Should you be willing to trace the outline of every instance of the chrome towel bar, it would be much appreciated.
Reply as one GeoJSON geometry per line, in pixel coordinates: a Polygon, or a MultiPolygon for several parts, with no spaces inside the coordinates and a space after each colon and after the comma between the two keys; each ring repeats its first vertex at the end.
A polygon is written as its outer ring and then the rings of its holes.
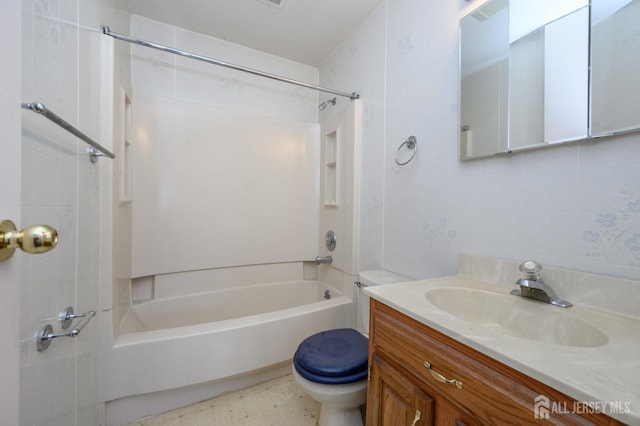
{"type": "Polygon", "coordinates": [[[24,103],[21,105],[23,109],[27,109],[42,115],[68,132],[69,132],[91,146],[86,150],[89,154],[91,162],[94,163],[97,161],[97,157],[104,156],[114,159],[115,155],[60,117],[45,107],[45,105],[39,102],[34,102],[32,103],[24,103]]]}
{"type": "Polygon", "coordinates": [[[45,351],[49,346],[52,340],[59,337],[76,337],[82,331],[92,318],[96,315],[96,311],[92,310],[80,315],[70,315],[74,318],[82,318],[73,329],[62,333],[53,333],[53,327],[49,324],[45,325],[36,335],[36,345],[39,352],[45,351]]]}

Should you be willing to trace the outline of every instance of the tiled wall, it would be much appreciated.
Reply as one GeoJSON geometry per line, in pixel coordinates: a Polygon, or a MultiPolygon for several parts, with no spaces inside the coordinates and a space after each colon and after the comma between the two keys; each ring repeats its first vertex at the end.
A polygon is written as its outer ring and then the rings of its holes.
{"type": "MultiPolygon", "coordinates": [[[[100,254],[101,210],[101,171],[112,166],[106,158],[93,165],[86,154],[86,145],[45,118],[29,111],[22,111],[22,214],[18,224],[46,223],[56,228],[59,234],[59,245],[49,253],[38,255],[22,255],[20,311],[20,424],[75,425],[98,424],[100,415],[99,392],[99,336],[101,316],[100,281],[101,261],[105,256],[100,254]],[[61,338],[53,340],[45,352],[37,352],[33,335],[46,324],[52,324],[55,333],[62,332],[57,316],[66,306],[72,306],[77,313],[95,310],[99,313],[75,339],[61,338]]],[[[117,26],[117,21],[128,19],[112,9],[114,2],[24,0],[22,6],[22,102],[37,101],[106,147],[111,148],[111,140],[101,138],[111,123],[103,119],[111,108],[110,100],[102,98],[102,36],[99,26],[109,19],[117,26]]]]}
{"type": "MultiPolygon", "coordinates": [[[[135,90],[160,96],[234,110],[305,122],[315,122],[317,118],[318,95],[315,91],[267,79],[257,76],[132,44],[132,85],[135,90]]],[[[136,37],[224,61],[310,83],[317,82],[318,78],[317,68],[286,60],[232,43],[133,15],[131,19],[131,34],[136,37]]]]}
{"type": "Polygon", "coordinates": [[[636,279],[640,274],[640,135],[633,134],[590,143],[556,147],[499,158],[462,162],[458,161],[458,20],[467,1],[447,2],[415,0],[386,0],[351,35],[320,69],[321,84],[352,88],[360,92],[364,104],[363,125],[363,172],[361,222],[361,234],[361,269],[380,267],[418,278],[456,273],[458,253],[474,253],[513,259],[535,258],[543,264],[636,279]],[[411,164],[400,168],[394,163],[397,147],[412,133],[418,140],[418,155],[411,164]]]}
{"type": "MultiPolygon", "coordinates": [[[[134,113],[134,158],[141,166],[134,166],[132,223],[133,247],[131,274],[136,276],[255,263],[310,260],[317,250],[317,189],[318,171],[312,165],[318,162],[318,94],[314,91],[143,47],[131,45],[132,90],[130,94],[134,113]],[[144,236],[158,229],[157,223],[166,223],[167,216],[171,216],[170,226],[162,231],[172,233],[171,226],[185,231],[182,221],[198,235],[169,258],[166,254],[177,250],[163,242],[155,245],[144,236]],[[155,128],[144,123],[145,116],[161,114],[161,105],[174,105],[184,114],[187,107],[191,112],[171,125],[171,131],[161,131],[167,138],[163,140],[149,133],[155,128]],[[309,230],[310,234],[295,244],[288,244],[296,227],[309,230]],[[157,213],[166,215],[157,222],[149,214],[158,202],[167,206],[157,213]],[[153,146],[144,144],[168,143],[156,156],[153,146]],[[305,187],[291,187],[283,191],[292,182],[306,182],[305,187]],[[251,238],[253,248],[235,243],[251,238]],[[274,248],[272,242],[285,238],[283,245],[274,248]],[[267,123],[272,132],[265,132],[259,123],[267,123]],[[154,170],[162,170],[162,175],[153,176],[154,170]],[[216,117],[225,120],[225,125],[216,122],[216,117]],[[148,99],[157,99],[154,107],[148,99]]],[[[293,62],[228,42],[134,15],[131,19],[131,34],[136,37],[228,62],[306,82],[318,82],[318,68],[293,62]]]]}

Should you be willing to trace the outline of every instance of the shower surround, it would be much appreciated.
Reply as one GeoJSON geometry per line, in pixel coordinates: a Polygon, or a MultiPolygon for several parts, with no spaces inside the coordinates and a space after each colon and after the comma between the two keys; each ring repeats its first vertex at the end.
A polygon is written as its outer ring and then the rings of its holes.
{"type": "MultiPolygon", "coordinates": [[[[114,262],[114,305],[110,327],[105,333],[105,377],[103,385],[107,424],[119,424],[203,399],[287,373],[294,349],[304,337],[326,329],[355,326],[353,287],[358,272],[355,216],[357,201],[360,101],[344,100],[327,112],[322,125],[318,123],[318,96],[316,92],[131,45],[132,88],[119,88],[116,119],[122,128],[115,149],[120,160],[115,163],[114,188],[114,262]],[[339,234],[332,265],[315,265],[315,257],[329,254],[320,237],[330,228],[339,234]],[[331,201],[324,197],[328,183],[333,187],[331,201]]],[[[132,16],[132,36],[313,83],[317,81],[317,69],[148,20],[132,16]]]]}

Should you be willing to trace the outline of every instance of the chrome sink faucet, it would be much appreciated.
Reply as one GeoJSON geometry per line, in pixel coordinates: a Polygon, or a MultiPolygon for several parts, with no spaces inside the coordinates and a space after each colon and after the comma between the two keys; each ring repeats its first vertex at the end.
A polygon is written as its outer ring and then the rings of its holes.
{"type": "Polygon", "coordinates": [[[520,288],[512,290],[510,294],[533,299],[561,307],[566,308],[573,306],[571,302],[558,298],[553,289],[542,280],[540,273],[542,269],[542,265],[534,261],[529,260],[520,264],[519,269],[524,274],[523,278],[517,280],[516,283],[520,288]]]}

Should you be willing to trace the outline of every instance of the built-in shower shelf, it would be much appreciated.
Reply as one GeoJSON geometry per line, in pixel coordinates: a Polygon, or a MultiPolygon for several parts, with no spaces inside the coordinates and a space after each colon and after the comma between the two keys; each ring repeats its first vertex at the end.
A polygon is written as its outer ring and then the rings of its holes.
{"type": "Polygon", "coordinates": [[[324,157],[325,161],[324,188],[324,206],[334,206],[338,204],[338,196],[339,180],[338,165],[339,133],[339,129],[335,129],[324,135],[324,157]]]}

